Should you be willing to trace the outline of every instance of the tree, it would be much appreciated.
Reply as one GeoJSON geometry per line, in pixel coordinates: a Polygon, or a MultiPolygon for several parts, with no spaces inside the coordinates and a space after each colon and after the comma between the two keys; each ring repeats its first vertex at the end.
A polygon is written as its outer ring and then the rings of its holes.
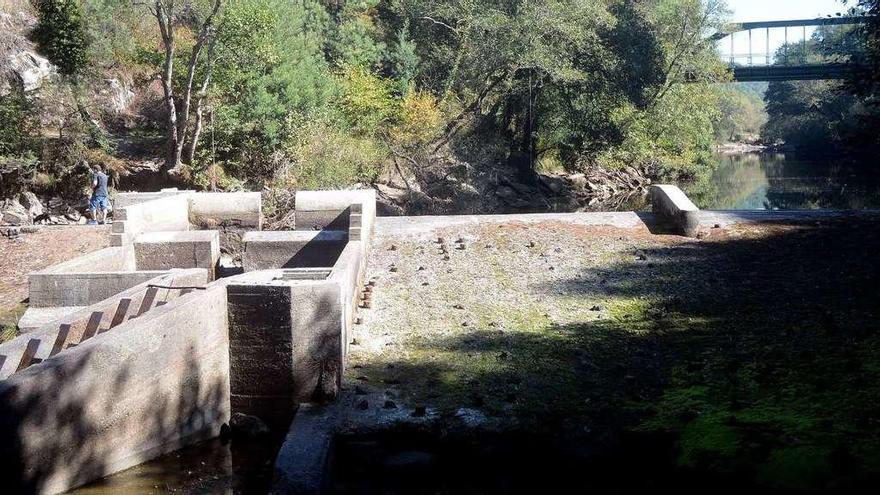
{"type": "Polygon", "coordinates": [[[80,10],[77,0],[33,0],[38,16],[38,22],[33,34],[41,52],[45,54],[53,64],[57,66],[60,73],[67,75],[78,75],[86,65],[88,44],[80,10]]]}
{"type": "Polygon", "coordinates": [[[210,5],[205,9],[191,9],[189,3],[182,2],[176,4],[174,0],[152,0],[152,3],[144,4],[157,21],[164,50],[164,59],[161,77],[167,119],[166,123],[167,141],[166,157],[162,168],[163,172],[178,172],[184,157],[187,161],[191,160],[200,135],[202,114],[201,107],[209,85],[214,62],[215,20],[222,4],[222,0],[210,0],[210,5]],[[195,32],[195,40],[189,54],[186,70],[186,75],[178,97],[174,85],[174,65],[177,43],[175,29],[181,24],[195,32]],[[196,120],[193,130],[189,128],[196,73],[204,50],[207,52],[202,73],[202,79],[196,91],[196,120]]]}

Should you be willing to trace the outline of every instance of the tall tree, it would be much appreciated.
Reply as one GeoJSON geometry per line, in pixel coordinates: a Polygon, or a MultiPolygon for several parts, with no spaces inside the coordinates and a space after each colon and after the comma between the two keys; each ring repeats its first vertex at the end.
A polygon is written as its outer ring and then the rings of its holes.
{"type": "Polygon", "coordinates": [[[210,0],[210,4],[204,9],[192,8],[191,2],[175,2],[175,0],[153,0],[145,5],[157,22],[164,51],[164,59],[161,76],[166,114],[167,149],[162,171],[169,172],[177,172],[183,160],[191,161],[198,140],[201,128],[201,106],[209,84],[213,65],[215,34],[215,21],[222,4],[222,0],[210,0]],[[180,24],[194,31],[195,39],[187,59],[186,74],[178,95],[174,83],[174,65],[177,46],[176,29],[180,24]],[[204,50],[207,54],[202,73],[202,80],[196,90],[196,125],[190,130],[190,117],[197,70],[204,50]]]}

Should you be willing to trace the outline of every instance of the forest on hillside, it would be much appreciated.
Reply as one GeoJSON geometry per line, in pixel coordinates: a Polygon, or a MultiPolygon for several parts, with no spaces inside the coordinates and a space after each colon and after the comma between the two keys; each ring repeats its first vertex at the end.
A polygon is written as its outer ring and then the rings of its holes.
{"type": "MultiPolygon", "coordinates": [[[[138,187],[145,172],[171,183],[207,189],[264,189],[338,188],[381,183],[396,186],[411,199],[426,198],[433,204],[459,204],[483,195],[488,178],[506,177],[514,195],[539,182],[538,172],[587,173],[638,185],[642,176],[686,181],[711,172],[713,146],[719,142],[746,138],[811,143],[831,140],[842,149],[866,120],[876,119],[875,86],[822,83],[772,83],[766,93],[768,121],[757,91],[724,83],[731,78],[708,36],[730,19],[722,0],[232,0],[5,0],[2,12],[5,27],[0,48],[9,54],[30,50],[52,63],[55,73],[36,89],[7,83],[0,90],[0,192],[5,196],[24,189],[56,194],[77,195],[89,163],[102,162],[121,186],[138,187]]],[[[869,36],[867,63],[876,63],[876,28],[840,36],[869,36]]],[[[821,53],[824,38],[842,31],[824,30],[811,41],[821,53]]],[[[877,9],[876,0],[863,0],[852,8],[877,9]]]]}

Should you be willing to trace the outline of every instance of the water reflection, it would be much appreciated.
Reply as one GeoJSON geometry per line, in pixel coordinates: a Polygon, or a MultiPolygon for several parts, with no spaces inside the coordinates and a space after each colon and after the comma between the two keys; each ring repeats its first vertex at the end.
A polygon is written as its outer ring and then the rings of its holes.
{"type": "Polygon", "coordinates": [[[67,493],[78,495],[128,495],[178,493],[193,494],[237,494],[268,493],[272,471],[272,462],[277,451],[277,441],[269,440],[262,442],[226,442],[215,438],[179,450],[107,477],[67,493]]]}
{"type": "Polygon", "coordinates": [[[804,161],[787,158],[784,154],[720,154],[716,171],[705,180],[683,186],[684,190],[701,209],[765,210],[770,209],[788,210],[801,209],[851,209],[855,210],[880,208],[880,188],[877,181],[863,177],[842,166],[827,162],[804,161]]]}

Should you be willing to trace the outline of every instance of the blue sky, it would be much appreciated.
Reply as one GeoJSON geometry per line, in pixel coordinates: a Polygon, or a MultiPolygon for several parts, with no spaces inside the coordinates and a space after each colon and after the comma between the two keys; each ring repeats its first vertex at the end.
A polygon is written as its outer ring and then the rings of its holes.
{"type": "MultiPolygon", "coordinates": [[[[731,20],[737,22],[802,19],[822,17],[840,12],[844,12],[847,7],[838,0],[727,0],[728,7],[732,11],[731,20]]],[[[764,54],[767,50],[767,35],[765,30],[757,30],[752,32],[752,53],[758,55],[753,58],[754,63],[763,63],[767,60],[764,54]]],[[[747,33],[738,33],[734,39],[734,52],[743,58],[737,57],[737,62],[746,63],[745,54],[749,53],[749,42],[747,33]]],[[[785,31],[781,29],[772,29],[769,37],[770,53],[775,52],[778,47],[785,43],[785,31]]],[[[803,37],[803,31],[799,29],[788,29],[788,39],[789,43],[800,41],[803,37]]],[[[726,38],[719,43],[719,50],[725,58],[730,56],[730,38],[726,38]]],[[[808,37],[812,35],[813,29],[807,28],[806,33],[808,37]]]]}

